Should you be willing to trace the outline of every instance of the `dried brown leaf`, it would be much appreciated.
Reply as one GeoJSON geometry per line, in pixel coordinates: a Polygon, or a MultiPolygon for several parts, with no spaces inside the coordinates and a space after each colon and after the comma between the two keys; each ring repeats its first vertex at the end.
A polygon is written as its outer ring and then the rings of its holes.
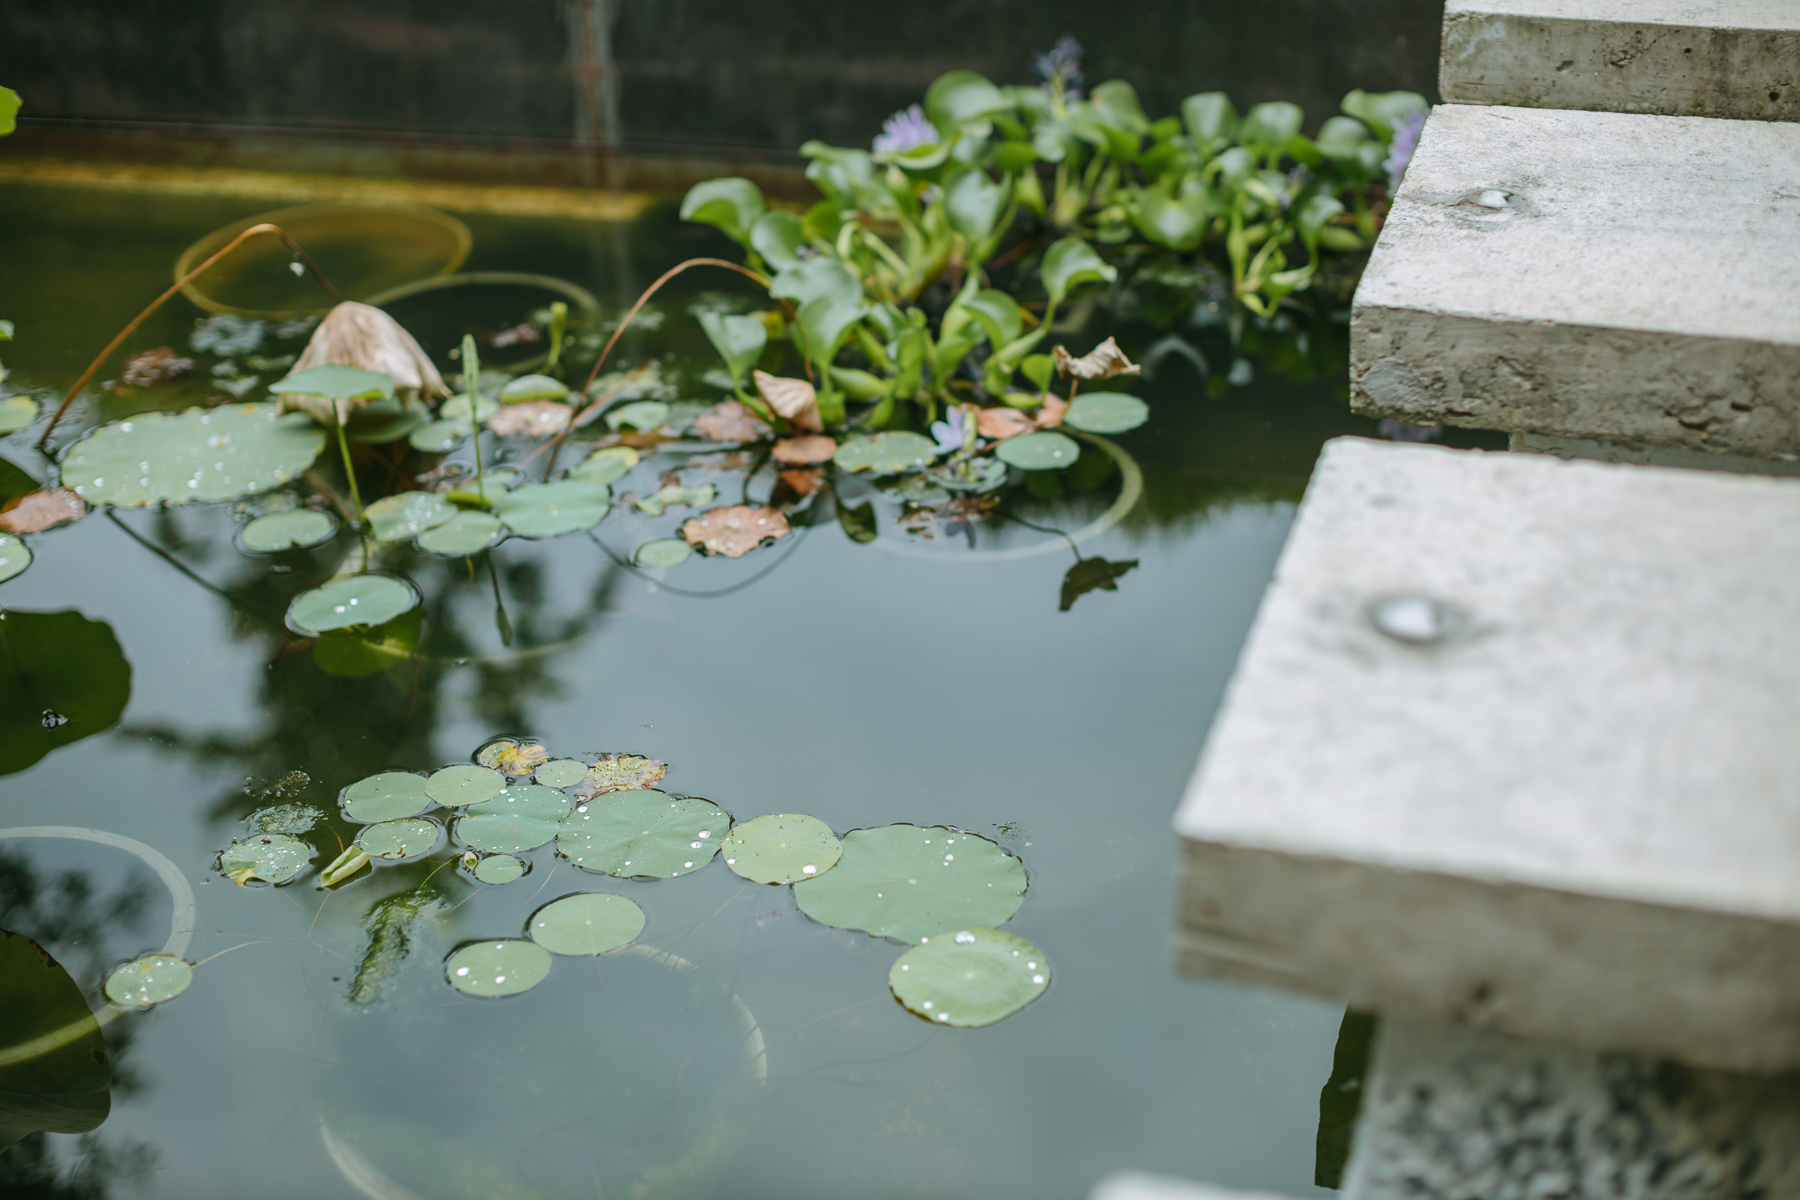
{"type": "Polygon", "coordinates": [[[475,759],[479,765],[511,775],[527,775],[538,766],[549,760],[549,751],[538,742],[502,738],[489,743],[479,750],[475,759]]]}
{"type": "Polygon", "coordinates": [[[643,756],[615,754],[604,756],[590,768],[571,794],[577,799],[586,799],[601,793],[649,787],[663,777],[667,768],[666,763],[643,756]]]}
{"type": "Polygon", "coordinates": [[[139,353],[126,361],[121,382],[136,387],[157,387],[184,377],[193,371],[195,364],[193,359],[180,356],[169,347],[163,346],[139,353]]]}
{"type": "Polygon", "coordinates": [[[822,468],[792,468],[778,472],[778,491],[784,492],[796,498],[807,496],[816,491],[822,482],[823,474],[822,468]]]}
{"type": "Polygon", "coordinates": [[[1142,367],[1132,363],[1117,345],[1114,338],[1109,337],[1089,354],[1078,358],[1072,356],[1061,346],[1054,347],[1053,358],[1057,372],[1064,378],[1073,378],[1089,381],[1103,380],[1118,375],[1139,375],[1142,367]]]}
{"type": "Polygon", "coordinates": [[[998,441],[1031,431],[1036,428],[1032,418],[1022,411],[1007,407],[980,409],[977,415],[977,431],[981,436],[998,441]]]}
{"type": "Polygon", "coordinates": [[[753,379],[759,393],[772,410],[787,420],[793,429],[805,432],[820,432],[823,427],[817,404],[816,392],[813,385],[804,380],[777,377],[759,370],[753,372],[753,379]]]}
{"type": "Polygon", "coordinates": [[[791,465],[808,465],[824,463],[832,459],[838,447],[834,439],[824,434],[781,439],[773,447],[773,457],[779,462],[791,465]]]}
{"type": "Polygon", "coordinates": [[[771,507],[735,506],[712,510],[683,524],[681,534],[690,545],[703,549],[707,553],[736,558],[758,547],[766,540],[777,539],[789,533],[790,527],[784,516],[771,507]]]}
{"type": "Polygon", "coordinates": [[[85,503],[73,492],[66,489],[55,488],[31,491],[12,499],[0,511],[0,530],[17,534],[36,533],[80,519],[87,511],[85,503]]]}
{"type": "Polygon", "coordinates": [[[772,431],[738,400],[728,400],[716,405],[695,419],[693,428],[711,441],[720,442],[743,442],[760,440],[772,431]]]}
{"type": "Polygon", "coordinates": [[[1070,402],[1051,394],[1038,409],[1033,412],[1033,423],[1039,429],[1050,429],[1062,424],[1070,402]]]}
{"type": "Polygon", "coordinates": [[[340,363],[390,375],[397,390],[415,390],[422,400],[449,396],[449,391],[434,365],[413,337],[386,312],[364,304],[347,301],[334,306],[314,332],[306,348],[292,368],[293,373],[329,363],[340,363]]]}
{"type": "Polygon", "coordinates": [[[523,401],[506,406],[486,421],[486,428],[500,436],[545,436],[557,433],[567,427],[573,414],[568,405],[552,400],[523,401]]]}

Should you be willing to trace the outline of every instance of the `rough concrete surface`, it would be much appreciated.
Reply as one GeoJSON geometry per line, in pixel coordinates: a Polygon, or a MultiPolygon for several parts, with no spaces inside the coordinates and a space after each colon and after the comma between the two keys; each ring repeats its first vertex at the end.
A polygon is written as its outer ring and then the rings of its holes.
{"type": "Polygon", "coordinates": [[[1800,481],[1340,439],[1327,445],[1175,822],[1187,848],[1178,949],[1186,969],[1322,993],[1399,1017],[1484,1024],[1525,1036],[1681,1058],[1700,1065],[1762,1071],[1800,1065],[1800,609],[1800,481]],[[1380,631],[1374,615],[1392,597],[1424,597],[1442,636],[1415,642],[1380,631]]]}
{"type": "Polygon", "coordinates": [[[1265,1193],[1252,1193],[1225,1189],[1173,1177],[1137,1172],[1122,1172],[1103,1178],[1089,1195],[1089,1200],[1289,1200],[1289,1198],[1265,1193]]]}
{"type": "Polygon", "coordinates": [[[1442,104],[1432,112],[1355,297],[1350,378],[1356,410],[1419,424],[1442,424],[1753,455],[1800,454],[1800,124],[1442,104]]]}
{"type": "Polygon", "coordinates": [[[1449,0],[1444,11],[1440,92],[1448,102],[1800,122],[1800,6],[1787,0],[1449,0]]]}

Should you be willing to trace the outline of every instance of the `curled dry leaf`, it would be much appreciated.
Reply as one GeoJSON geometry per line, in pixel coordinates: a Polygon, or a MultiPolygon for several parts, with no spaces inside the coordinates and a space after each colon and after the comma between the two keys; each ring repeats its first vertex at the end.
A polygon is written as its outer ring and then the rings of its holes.
{"type": "Polygon", "coordinates": [[[793,429],[806,432],[820,432],[823,428],[813,385],[804,380],[777,377],[759,370],[753,372],[753,379],[759,393],[774,411],[787,420],[793,429]]]}
{"type": "Polygon", "coordinates": [[[121,382],[136,387],[157,387],[184,377],[192,372],[195,365],[194,360],[178,355],[170,347],[164,346],[138,353],[125,362],[121,382]]]}
{"type": "Polygon", "coordinates": [[[981,436],[1000,441],[1023,433],[1052,428],[1061,424],[1068,408],[1068,402],[1056,396],[1048,396],[1038,409],[1028,413],[1017,409],[1000,407],[979,410],[977,414],[977,430],[981,436]]]}
{"type": "Polygon", "coordinates": [[[586,799],[601,793],[649,787],[662,778],[668,768],[666,763],[643,756],[623,754],[604,755],[587,770],[586,774],[571,793],[576,799],[586,799]]]}
{"type": "Polygon", "coordinates": [[[435,366],[413,337],[386,312],[368,305],[347,301],[335,306],[318,326],[292,370],[294,374],[329,363],[340,363],[390,375],[397,389],[413,389],[422,400],[446,397],[450,394],[435,366]]]}
{"type": "Polygon", "coordinates": [[[773,447],[773,457],[780,463],[797,466],[818,464],[830,461],[836,453],[838,443],[832,438],[823,434],[781,439],[773,447]]]}
{"type": "Polygon", "coordinates": [[[716,405],[695,419],[693,428],[709,440],[717,442],[743,442],[760,440],[772,431],[738,400],[727,400],[716,405]]]}
{"type": "Polygon", "coordinates": [[[568,405],[552,400],[524,401],[504,407],[486,422],[487,429],[500,436],[545,436],[557,433],[567,427],[573,413],[568,405]]]}
{"type": "Polygon", "coordinates": [[[1138,375],[1142,371],[1139,365],[1131,363],[1112,337],[1108,338],[1088,354],[1079,358],[1072,356],[1061,346],[1055,347],[1052,352],[1056,370],[1062,377],[1090,381],[1103,380],[1118,375],[1138,375]]]}
{"type": "Polygon", "coordinates": [[[682,537],[690,544],[708,553],[736,558],[758,547],[766,540],[777,539],[789,533],[790,527],[784,516],[771,507],[735,506],[711,510],[702,516],[688,520],[681,528],[682,537]]]}
{"type": "Polygon", "coordinates": [[[0,530],[17,534],[36,533],[80,519],[86,512],[86,505],[78,495],[66,488],[32,490],[8,502],[0,513],[0,530]]]}

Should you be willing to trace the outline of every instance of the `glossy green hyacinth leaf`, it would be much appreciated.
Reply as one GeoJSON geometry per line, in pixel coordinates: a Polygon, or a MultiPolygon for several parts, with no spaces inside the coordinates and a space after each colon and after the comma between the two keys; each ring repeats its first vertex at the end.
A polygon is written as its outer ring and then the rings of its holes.
{"type": "Polygon", "coordinates": [[[182,993],[193,981],[193,967],[175,955],[157,953],[149,954],[115,969],[106,980],[104,991],[108,999],[120,1007],[146,1006],[162,1003],[182,993]]]}
{"type": "Polygon", "coordinates": [[[221,852],[218,865],[220,872],[241,885],[254,880],[275,884],[287,883],[304,869],[316,852],[305,842],[283,833],[262,833],[235,843],[221,852]]]}
{"type": "Polygon", "coordinates": [[[598,485],[609,485],[621,478],[639,463],[639,454],[634,448],[626,446],[615,446],[599,449],[568,472],[568,478],[598,485]]]}
{"type": "Polygon", "coordinates": [[[609,488],[575,479],[567,479],[551,483],[528,484],[508,492],[495,502],[496,514],[508,529],[524,537],[546,538],[590,528],[599,523],[609,512],[611,496],[609,488]]]}
{"type": "Polygon", "coordinates": [[[559,759],[546,762],[534,771],[533,776],[536,783],[552,788],[562,789],[572,786],[585,777],[588,768],[586,763],[572,759],[559,759]]]}
{"type": "Polygon", "coordinates": [[[556,837],[558,852],[579,867],[620,877],[676,877],[704,867],[713,856],[730,825],[730,819],[718,806],[700,798],[679,798],[655,789],[640,788],[605,793],[577,805],[556,837]]]}
{"type": "Polygon", "coordinates": [[[1002,441],[996,449],[997,457],[1008,464],[1029,470],[1062,469],[1073,465],[1079,457],[1080,451],[1079,445],[1065,435],[1049,431],[1038,431],[1022,434],[1002,441]]]}
{"type": "Polygon", "coordinates": [[[665,538],[648,541],[639,546],[634,556],[635,564],[641,567],[669,567],[684,561],[692,555],[692,549],[683,538],[665,538]]]}
{"type": "Polygon", "coordinates": [[[527,931],[533,940],[554,954],[572,956],[605,954],[628,945],[637,938],[645,926],[646,918],[640,906],[624,896],[601,893],[582,893],[561,898],[539,909],[528,921],[527,931]]]}
{"type": "Polygon", "coordinates": [[[908,1010],[935,1023],[968,1028],[987,1026],[1014,1014],[1043,994],[1050,980],[1049,965],[1042,952],[1028,942],[1004,932],[979,926],[941,932],[902,954],[889,972],[890,989],[908,1010]]]}
{"type": "Polygon", "coordinates": [[[1096,434],[1112,434],[1125,432],[1138,427],[1148,421],[1149,409],[1144,401],[1124,393],[1095,392],[1079,394],[1065,414],[1063,423],[1073,429],[1096,434]]]}
{"type": "Polygon", "coordinates": [[[409,772],[384,772],[353,782],[343,790],[340,800],[345,816],[359,823],[367,824],[415,816],[433,806],[434,798],[428,793],[428,779],[409,772]]]}
{"type": "Polygon", "coordinates": [[[90,504],[124,507],[221,501],[271,489],[301,474],[316,459],[325,442],[325,433],[303,414],[277,415],[273,404],[234,404],[212,409],[196,408],[177,413],[147,412],[97,429],[72,447],[61,468],[61,482],[90,504]]]}
{"type": "Polygon", "coordinates": [[[726,865],[740,877],[765,884],[790,884],[816,877],[830,870],[840,859],[844,847],[827,824],[812,816],[797,814],[776,814],[763,816],[735,825],[722,844],[726,865]]]}
{"type": "Polygon", "coordinates": [[[525,784],[505,788],[492,799],[470,806],[456,825],[456,834],[462,842],[479,850],[496,853],[516,853],[544,845],[557,835],[558,826],[569,813],[569,799],[559,791],[541,785],[525,784]]]}
{"type": "Polygon", "coordinates": [[[32,563],[32,555],[28,546],[19,538],[10,534],[0,534],[0,583],[13,578],[23,572],[32,563]]]}
{"type": "Polygon", "coordinates": [[[516,856],[505,854],[490,854],[479,859],[473,871],[474,876],[482,883],[490,885],[502,885],[516,880],[525,874],[526,866],[525,862],[516,856]]]}
{"type": "Polygon", "coordinates": [[[432,492],[408,491],[385,497],[368,504],[365,511],[370,530],[378,540],[388,541],[406,540],[442,525],[458,515],[460,510],[441,495],[432,492]]]}
{"type": "Polygon", "coordinates": [[[415,817],[406,819],[390,820],[367,826],[357,835],[356,845],[373,858],[392,860],[416,858],[436,848],[442,835],[442,826],[430,818],[415,817]]]}
{"type": "Polygon", "coordinates": [[[905,431],[877,433],[870,437],[851,438],[840,445],[834,456],[836,464],[842,469],[855,472],[868,471],[877,475],[891,474],[926,465],[935,455],[935,444],[925,436],[905,431]]]}
{"type": "Polygon", "coordinates": [[[990,840],[946,827],[920,827],[903,824],[853,831],[843,836],[843,855],[835,868],[821,877],[795,884],[794,895],[801,910],[824,924],[914,943],[948,929],[1002,924],[1017,911],[1027,886],[1022,863],[990,840]]]}
{"type": "Polygon", "coordinates": [[[30,426],[36,419],[40,411],[38,401],[23,394],[0,399],[0,436],[12,433],[30,426]]]}
{"type": "Polygon", "coordinates": [[[446,767],[434,773],[424,781],[424,794],[445,807],[462,807],[483,802],[497,796],[506,786],[506,778],[501,772],[487,767],[470,764],[459,764],[446,767]]]}
{"type": "Polygon", "coordinates": [[[29,937],[0,930],[0,1012],[7,1017],[0,1031],[0,1151],[35,1132],[81,1134],[97,1127],[109,1116],[111,1069],[101,1028],[75,980],[62,965],[29,937]]]}
{"type": "Polygon", "coordinates": [[[444,557],[468,557],[495,543],[504,531],[503,523],[491,513],[470,510],[459,512],[448,521],[420,535],[416,541],[420,549],[444,557]]]}
{"type": "Polygon", "coordinates": [[[318,588],[303,592],[290,603],[287,616],[289,626],[302,634],[315,635],[336,629],[384,623],[414,608],[419,602],[419,595],[410,584],[394,576],[364,574],[337,578],[318,588]]]}
{"type": "Polygon", "coordinates": [[[252,553],[267,554],[315,546],[330,540],[336,529],[335,520],[327,513],[308,509],[295,509],[285,512],[269,514],[252,519],[241,528],[238,535],[239,546],[252,553]]]}
{"type": "Polygon", "coordinates": [[[522,939],[498,939],[475,943],[460,948],[451,954],[445,964],[446,980],[459,991],[472,996],[487,998],[515,995],[534,987],[546,977],[552,964],[551,954],[537,943],[522,939]]]}

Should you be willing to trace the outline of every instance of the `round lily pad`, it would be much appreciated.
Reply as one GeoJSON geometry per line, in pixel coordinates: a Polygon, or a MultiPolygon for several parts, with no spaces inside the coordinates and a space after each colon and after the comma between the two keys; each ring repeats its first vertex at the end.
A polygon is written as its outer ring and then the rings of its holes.
{"type": "Polygon", "coordinates": [[[930,462],[936,453],[935,443],[922,435],[905,430],[879,433],[867,438],[851,438],[840,445],[833,458],[840,468],[850,471],[869,471],[876,475],[891,474],[923,466],[930,462]]]}
{"type": "Polygon", "coordinates": [[[550,953],[536,943],[522,939],[503,939],[474,943],[457,949],[446,960],[445,968],[447,981],[459,991],[469,995],[486,998],[514,995],[534,987],[548,975],[552,961],[550,953]]]}
{"type": "Polygon", "coordinates": [[[800,910],[824,924],[914,943],[948,929],[1001,924],[1017,911],[1027,886],[1022,863],[988,839],[952,829],[901,824],[849,832],[842,840],[844,854],[834,869],[818,878],[797,883],[793,891],[800,910]]]}
{"type": "Polygon", "coordinates": [[[434,799],[427,790],[427,780],[419,775],[407,772],[385,772],[368,777],[348,785],[341,794],[340,800],[345,816],[356,822],[367,824],[415,816],[431,807],[434,799]]]}
{"type": "Polygon", "coordinates": [[[1051,431],[1036,431],[1015,436],[1000,442],[996,450],[997,457],[1008,464],[1029,470],[1062,469],[1074,464],[1080,453],[1079,445],[1065,435],[1051,431]]]}
{"type": "Polygon", "coordinates": [[[527,931],[533,940],[556,955],[599,955],[616,950],[633,942],[644,929],[646,918],[641,907],[624,896],[600,893],[583,893],[563,897],[538,910],[528,922],[527,931]]]}
{"type": "Polygon", "coordinates": [[[557,835],[558,825],[569,813],[569,799],[559,791],[540,785],[527,784],[508,787],[489,800],[470,806],[456,825],[457,836],[464,843],[479,850],[497,853],[515,853],[543,845],[557,835]]]}
{"type": "Polygon", "coordinates": [[[193,978],[193,967],[174,954],[148,954],[117,968],[109,976],[104,987],[107,998],[122,1007],[154,1005],[171,999],[187,989],[193,978]]]}
{"type": "Polygon", "coordinates": [[[0,400],[0,436],[12,433],[29,426],[35,421],[39,413],[39,406],[36,400],[26,395],[16,395],[0,400]]]}
{"type": "Polygon", "coordinates": [[[606,793],[578,804],[556,837],[558,852],[578,866],[620,877],[648,876],[665,878],[679,876],[701,868],[712,858],[730,825],[730,819],[718,806],[700,798],[679,798],[655,789],[640,788],[606,793]]]}
{"type": "Polygon", "coordinates": [[[663,538],[646,542],[637,549],[634,558],[637,565],[644,567],[667,567],[680,563],[692,555],[692,549],[683,538],[663,538]]]}
{"type": "Polygon", "coordinates": [[[457,764],[440,769],[424,781],[425,795],[447,807],[462,807],[483,802],[496,796],[506,787],[506,777],[497,770],[471,764],[457,764]]]}
{"type": "Polygon", "coordinates": [[[1148,406],[1144,401],[1124,393],[1094,392],[1079,394],[1064,414],[1063,423],[1077,430],[1098,434],[1122,433],[1144,424],[1149,416],[1148,406]]]}
{"type": "Polygon", "coordinates": [[[460,420],[440,418],[420,425],[410,431],[408,441],[413,448],[425,453],[446,453],[471,435],[470,424],[466,418],[460,420]]]}
{"type": "Polygon", "coordinates": [[[843,846],[827,824],[814,817],[794,813],[763,816],[735,825],[725,839],[723,852],[727,866],[742,878],[767,884],[789,884],[816,877],[831,869],[843,854],[843,846]]]}
{"type": "Polygon", "coordinates": [[[390,820],[366,826],[357,836],[356,844],[373,858],[394,860],[419,857],[436,848],[443,831],[437,821],[427,818],[416,817],[408,819],[390,820]]]}
{"type": "Polygon", "coordinates": [[[295,509],[285,512],[268,514],[249,521],[239,531],[238,540],[241,547],[250,553],[267,554],[319,545],[331,539],[337,525],[329,514],[309,509],[295,509]]]}
{"type": "MultiPolygon", "coordinates": [[[[460,423],[464,435],[471,433],[471,417],[469,396],[463,392],[448,398],[439,409],[439,419],[460,423]]],[[[501,405],[496,399],[482,394],[475,405],[475,418],[483,422],[500,411],[501,405]]]]}
{"type": "Polygon", "coordinates": [[[568,395],[570,390],[567,385],[553,378],[539,374],[531,374],[514,379],[505,385],[500,392],[501,403],[509,404],[540,400],[562,400],[568,395]]]}
{"type": "Polygon", "coordinates": [[[639,461],[638,452],[630,446],[613,446],[597,450],[587,458],[568,472],[568,477],[592,484],[609,485],[626,475],[639,461]]]}
{"type": "Polygon", "coordinates": [[[889,981],[893,993],[908,1010],[935,1023],[964,1027],[988,1026],[1017,1012],[1044,993],[1050,978],[1049,964],[1040,950],[1022,939],[991,928],[975,927],[940,933],[904,952],[890,970],[889,981]]]}
{"type": "Polygon", "coordinates": [[[660,427],[670,417],[670,405],[660,401],[643,400],[625,404],[608,411],[604,418],[610,429],[617,430],[627,427],[644,432],[652,431],[660,427]]]}
{"type": "Polygon", "coordinates": [[[490,545],[499,537],[503,530],[502,522],[491,513],[472,510],[460,511],[446,522],[421,534],[417,540],[417,545],[427,552],[446,557],[465,557],[476,553],[490,545]]]}
{"type": "Polygon", "coordinates": [[[537,768],[534,773],[535,782],[551,788],[567,788],[580,781],[587,773],[587,764],[573,759],[560,759],[547,762],[537,768]]]}
{"type": "Polygon", "coordinates": [[[263,833],[234,843],[221,852],[218,868],[223,874],[242,884],[254,879],[273,884],[285,883],[301,872],[314,855],[314,849],[305,842],[283,833],[263,833]]]}
{"type": "Polygon", "coordinates": [[[527,484],[509,492],[496,501],[496,513],[507,528],[525,537],[552,537],[589,528],[599,523],[608,514],[611,499],[610,488],[574,479],[567,479],[551,483],[527,484]]]}
{"type": "Polygon", "coordinates": [[[277,415],[273,404],[233,404],[213,409],[195,408],[179,413],[149,412],[98,428],[73,447],[61,467],[62,483],[90,503],[124,507],[221,501],[273,488],[301,474],[324,447],[325,434],[304,414],[277,415]]]}
{"type": "Polygon", "coordinates": [[[287,616],[289,626],[299,633],[311,635],[353,626],[382,624],[412,609],[419,602],[418,594],[410,584],[394,576],[363,574],[334,579],[321,587],[301,593],[290,604],[287,616]]]}
{"type": "Polygon", "coordinates": [[[11,579],[22,573],[32,562],[32,553],[25,543],[17,537],[9,534],[0,534],[0,582],[11,579]]]}
{"type": "Polygon", "coordinates": [[[500,885],[511,882],[523,876],[526,871],[526,863],[516,856],[505,854],[492,854],[482,857],[474,868],[473,873],[480,882],[491,885],[500,885]]]}
{"type": "Polygon", "coordinates": [[[377,500],[367,506],[365,512],[371,531],[376,538],[383,541],[406,540],[442,525],[457,516],[460,510],[438,493],[414,490],[400,493],[377,500]]]}

